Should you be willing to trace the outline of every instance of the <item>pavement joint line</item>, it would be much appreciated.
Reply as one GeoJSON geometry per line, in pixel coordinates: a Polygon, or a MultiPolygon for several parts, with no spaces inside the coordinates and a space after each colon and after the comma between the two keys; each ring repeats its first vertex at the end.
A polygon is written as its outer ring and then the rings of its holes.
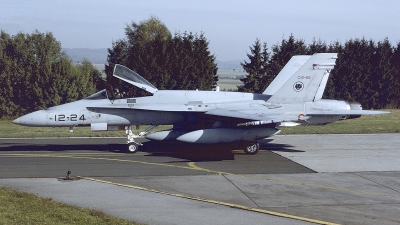
{"type": "MultiPolygon", "coordinates": [[[[86,159],[96,160],[115,161],[123,162],[136,163],[147,165],[151,165],[168,167],[186,169],[192,170],[203,171],[220,175],[230,175],[243,177],[260,180],[266,180],[281,183],[296,185],[306,186],[310,187],[336,191],[355,193],[372,196],[376,196],[387,197],[393,198],[400,199],[400,195],[394,195],[377,193],[343,188],[320,185],[294,181],[269,178],[264,178],[259,176],[243,174],[236,174],[227,172],[219,171],[212,170],[196,166],[194,162],[189,162],[188,165],[190,166],[184,166],[174,165],[159,163],[155,163],[133,160],[122,159],[110,158],[99,157],[77,156],[62,155],[42,154],[33,154],[25,153],[19,155],[34,157],[46,157],[63,158],[86,159]]],[[[2,157],[2,154],[0,154],[0,157],[2,157]]]]}
{"type": "Polygon", "coordinates": [[[252,202],[258,207],[260,207],[257,203],[253,198],[249,197],[250,196],[246,193],[238,186],[233,182],[225,175],[220,175],[222,176],[232,185],[238,190],[245,196],[247,196],[245,197],[249,199],[248,200],[252,202]]]}
{"type": "Polygon", "coordinates": [[[362,175],[358,173],[354,173],[354,175],[366,180],[369,180],[367,181],[372,182],[383,187],[391,190],[395,192],[399,193],[399,191],[395,189],[381,183],[368,178],[363,176],[362,175]]]}
{"type": "Polygon", "coordinates": [[[291,219],[308,222],[317,224],[328,225],[339,225],[336,223],[332,223],[330,222],[313,219],[298,216],[282,213],[267,210],[256,208],[241,205],[230,203],[214,200],[207,199],[199,197],[191,196],[180,194],[176,194],[143,187],[118,183],[87,177],[82,177],[78,176],[78,178],[108,184],[129,188],[145,191],[161,194],[192,200],[219,205],[226,206],[233,208],[239,209],[261,213],[270,215],[275,216],[291,219]]]}
{"type": "Polygon", "coordinates": [[[299,185],[311,187],[315,188],[319,188],[329,190],[357,193],[366,195],[375,196],[388,197],[400,199],[400,195],[394,195],[377,193],[364,191],[356,190],[345,188],[334,187],[321,185],[307,183],[294,181],[287,180],[283,180],[270,178],[266,178],[254,175],[240,174],[229,173],[207,169],[196,166],[194,162],[189,162],[188,165],[198,170],[204,171],[212,173],[216,173],[220,175],[232,175],[244,177],[253,179],[262,180],[274,181],[274,182],[290,184],[295,185],[299,185]]]}

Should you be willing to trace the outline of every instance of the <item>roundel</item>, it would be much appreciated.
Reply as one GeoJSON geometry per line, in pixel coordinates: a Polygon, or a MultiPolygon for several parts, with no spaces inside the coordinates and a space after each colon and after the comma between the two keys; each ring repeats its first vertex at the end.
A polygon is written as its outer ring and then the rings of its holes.
{"type": "Polygon", "coordinates": [[[303,90],[304,88],[304,84],[301,82],[300,81],[296,82],[293,86],[294,90],[297,92],[299,92],[303,90]]]}

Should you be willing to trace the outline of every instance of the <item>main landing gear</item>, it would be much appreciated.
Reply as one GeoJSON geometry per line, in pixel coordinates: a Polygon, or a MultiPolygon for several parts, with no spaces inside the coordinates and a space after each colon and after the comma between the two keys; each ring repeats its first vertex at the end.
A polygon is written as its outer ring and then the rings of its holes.
{"type": "Polygon", "coordinates": [[[259,144],[256,140],[255,142],[250,142],[246,144],[244,150],[245,154],[252,155],[254,155],[258,153],[259,151],[259,144]]]}
{"type": "Polygon", "coordinates": [[[136,153],[138,150],[140,148],[138,147],[144,145],[141,143],[136,141],[135,139],[138,138],[144,137],[148,132],[158,126],[159,125],[152,125],[137,135],[133,134],[132,130],[132,126],[126,126],[125,128],[127,136],[127,145],[128,143],[127,152],[130,153],[136,153]]]}
{"type": "MultiPolygon", "coordinates": [[[[152,125],[137,135],[133,134],[132,130],[132,126],[126,126],[125,128],[127,136],[127,141],[128,147],[127,145],[126,152],[129,153],[135,153],[139,150],[139,146],[140,146],[144,145],[141,143],[134,139],[142,138],[151,130],[158,126],[159,125],[152,125]]],[[[258,142],[256,141],[253,141],[249,142],[245,142],[243,145],[243,142],[239,143],[238,144],[243,147],[245,154],[250,155],[254,155],[258,153],[260,148],[258,142]]]]}

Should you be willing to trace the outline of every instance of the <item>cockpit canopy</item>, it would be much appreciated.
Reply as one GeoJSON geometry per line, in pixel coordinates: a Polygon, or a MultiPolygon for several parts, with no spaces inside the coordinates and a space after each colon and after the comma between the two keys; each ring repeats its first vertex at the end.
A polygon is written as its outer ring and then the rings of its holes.
{"type": "Polygon", "coordinates": [[[158,89],[151,84],[151,83],[135,72],[124,66],[119,64],[116,64],[114,68],[113,76],[114,76],[122,80],[151,93],[154,94],[158,89]]]}
{"type": "MultiPolygon", "coordinates": [[[[122,65],[116,64],[114,69],[113,76],[114,76],[131,84],[142,89],[151,93],[154,94],[158,89],[151,84],[151,83],[135,72],[126,67],[122,65]]],[[[88,100],[112,99],[118,98],[122,98],[127,97],[118,92],[117,90],[115,96],[113,96],[113,91],[104,89],[94,94],[93,94],[86,98],[88,100]]]]}

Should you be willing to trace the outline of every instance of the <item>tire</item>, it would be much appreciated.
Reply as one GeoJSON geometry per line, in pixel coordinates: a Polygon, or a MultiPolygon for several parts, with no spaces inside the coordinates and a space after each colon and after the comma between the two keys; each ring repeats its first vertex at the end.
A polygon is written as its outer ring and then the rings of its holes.
{"type": "Polygon", "coordinates": [[[259,143],[257,142],[251,142],[246,145],[244,150],[245,154],[250,155],[254,155],[258,153],[259,151],[259,143]]]}
{"type": "Polygon", "coordinates": [[[139,146],[135,143],[129,143],[128,146],[127,151],[128,153],[132,153],[132,154],[137,152],[139,148],[139,146]]]}

